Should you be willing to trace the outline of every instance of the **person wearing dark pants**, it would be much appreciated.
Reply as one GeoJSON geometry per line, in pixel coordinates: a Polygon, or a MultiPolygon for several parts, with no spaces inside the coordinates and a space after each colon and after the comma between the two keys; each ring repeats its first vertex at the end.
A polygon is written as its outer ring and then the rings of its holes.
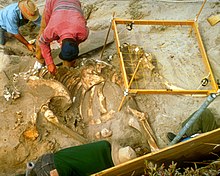
{"type": "Polygon", "coordinates": [[[5,44],[5,30],[4,29],[0,27],[0,44],[3,45],[5,44]]]}
{"type": "MultiPolygon", "coordinates": [[[[181,141],[187,138],[187,139],[194,135],[195,134],[199,133],[203,133],[214,130],[215,129],[219,128],[218,123],[217,125],[216,119],[213,114],[210,110],[206,108],[199,117],[187,130],[185,134],[180,141],[181,141]]],[[[174,133],[170,132],[168,132],[167,136],[170,141],[171,141],[177,136],[174,133]]],[[[194,115],[195,111],[193,114],[182,123],[182,127],[184,127],[186,124],[191,118],[194,115]]]]}
{"type": "Polygon", "coordinates": [[[103,140],[101,141],[95,142],[87,144],[62,149],[54,153],[50,153],[42,155],[35,163],[33,161],[33,166],[27,173],[26,171],[26,176],[87,176],[100,171],[114,166],[111,153],[111,144],[107,141],[103,140]]]}

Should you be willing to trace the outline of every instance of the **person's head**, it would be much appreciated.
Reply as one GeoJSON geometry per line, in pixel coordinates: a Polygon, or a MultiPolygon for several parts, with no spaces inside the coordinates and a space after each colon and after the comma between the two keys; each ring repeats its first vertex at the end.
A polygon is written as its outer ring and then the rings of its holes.
{"type": "Polygon", "coordinates": [[[70,62],[77,58],[78,54],[79,54],[79,50],[77,42],[73,39],[71,38],[67,38],[63,40],[62,41],[61,51],[59,55],[59,56],[61,60],[64,60],[70,62]]]}
{"type": "Polygon", "coordinates": [[[39,16],[39,11],[37,7],[34,2],[33,2],[30,0],[20,0],[18,4],[19,8],[21,11],[21,12],[25,19],[26,19],[30,21],[35,21],[39,18],[40,14],[39,16]]]}

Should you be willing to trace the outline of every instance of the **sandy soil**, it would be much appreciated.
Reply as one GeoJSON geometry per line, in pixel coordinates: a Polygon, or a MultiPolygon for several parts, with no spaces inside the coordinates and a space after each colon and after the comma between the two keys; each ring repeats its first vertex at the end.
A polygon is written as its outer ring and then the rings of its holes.
{"type": "MultiPolygon", "coordinates": [[[[170,144],[165,134],[170,131],[177,133],[181,127],[181,123],[192,113],[199,108],[206,98],[180,95],[173,95],[139,94],[127,96],[121,110],[117,111],[123,96],[123,82],[115,43],[111,44],[106,48],[102,58],[103,64],[94,60],[100,59],[101,49],[88,53],[77,60],[77,67],[69,69],[60,66],[57,75],[52,78],[48,73],[42,78],[43,70],[39,74],[32,70],[35,60],[34,56],[24,46],[11,38],[5,46],[0,46],[0,118],[1,122],[0,129],[0,175],[14,175],[24,172],[27,161],[34,160],[43,153],[56,151],[62,148],[81,144],[83,141],[73,135],[74,131],[90,142],[103,139],[108,140],[117,147],[131,146],[139,156],[151,152],[144,130],[137,116],[131,113],[130,107],[144,114],[154,133],[158,147],[163,148],[170,144]],[[43,106],[49,108],[63,125],[71,130],[63,130],[45,119],[43,106]],[[2,95],[6,95],[6,90],[10,93],[14,92],[8,100],[2,95]],[[132,120],[135,128],[128,125],[132,120]]],[[[189,28],[181,27],[145,26],[141,27],[135,26],[133,31],[124,30],[124,26],[119,26],[119,37],[121,43],[135,44],[143,48],[146,53],[151,53],[157,64],[152,76],[152,70],[138,73],[141,77],[132,88],[163,88],[166,81],[182,89],[197,89],[202,79],[208,74],[201,61],[201,56],[198,49],[198,45],[194,35],[188,36],[189,28]]],[[[132,19],[161,20],[182,20],[195,19],[203,1],[159,1],[105,0],[87,1],[82,0],[82,4],[85,13],[88,18],[88,26],[91,32],[90,39],[98,38],[94,45],[104,43],[105,38],[96,37],[109,28],[109,24],[114,11],[117,18],[132,19]]],[[[220,78],[220,29],[219,24],[212,26],[206,21],[209,16],[220,12],[220,3],[216,1],[208,1],[205,5],[201,14],[198,19],[201,36],[216,80],[220,78]]],[[[30,25],[22,28],[22,32],[29,40],[34,39],[39,29],[30,25]]],[[[220,99],[218,98],[209,106],[217,118],[220,114],[219,103],[220,99]]],[[[37,1],[41,12],[43,8],[43,1],[37,1]]],[[[0,1],[3,7],[13,1],[0,1]]],[[[91,43],[85,42],[84,46],[90,47],[91,43]]],[[[210,83],[205,87],[201,89],[209,89],[210,83]]],[[[54,55],[57,60],[57,53],[54,49],[54,55]]]]}

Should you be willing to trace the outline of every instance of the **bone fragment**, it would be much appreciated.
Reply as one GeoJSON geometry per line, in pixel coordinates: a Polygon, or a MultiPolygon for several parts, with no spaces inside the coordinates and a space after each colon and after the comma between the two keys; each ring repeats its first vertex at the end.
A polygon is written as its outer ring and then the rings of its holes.
{"type": "MultiPolygon", "coordinates": [[[[98,63],[101,63],[106,65],[110,67],[112,67],[112,65],[108,63],[101,60],[96,59],[95,61],[98,63]]],[[[104,67],[103,66],[103,68],[104,68],[104,67]]]]}
{"type": "Polygon", "coordinates": [[[83,103],[86,91],[85,89],[82,89],[81,97],[80,101],[79,112],[81,118],[83,119],[82,111],[83,103]]]}
{"type": "Polygon", "coordinates": [[[48,73],[48,70],[47,69],[43,69],[42,72],[39,73],[39,77],[42,78],[48,73]]]}
{"type": "Polygon", "coordinates": [[[9,88],[6,87],[3,93],[3,95],[7,102],[8,101],[9,101],[11,97],[11,92],[10,94],[9,88]]]}
{"type": "Polygon", "coordinates": [[[36,80],[41,79],[37,76],[30,76],[29,79],[32,80],[36,80]]]}
{"type": "Polygon", "coordinates": [[[15,129],[19,126],[24,124],[23,116],[22,111],[18,111],[17,113],[16,111],[16,121],[14,126],[13,129],[15,129]]]}
{"type": "Polygon", "coordinates": [[[112,82],[117,84],[122,87],[123,85],[123,81],[119,74],[115,72],[112,76],[111,80],[112,82]]]}
{"type": "Polygon", "coordinates": [[[102,123],[100,119],[98,118],[96,119],[92,119],[90,122],[91,126],[92,125],[96,124],[97,125],[102,123]]]}
{"type": "Polygon", "coordinates": [[[87,143],[87,139],[86,139],[80,135],[69,128],[65,126],[65,125],[60,122],[59,122],[58,118],[54,115],[52,111],[48,109],[49,110],[46,110],[44,115],[47,120],[54,125],[60,129],[64,132],[68,134],[70,136],[84,144],[85,143],[87,143]]]}
{"type": "Polygon", "coordinates": [[[99,73],[101,73],[102,69],[106,67],[106,65],[99,63],[97,63],[96,66],[96,71],[99,73]]]}
{"type": "Polygon", "coordinates": [[[105,138],[110,137],[112,135],[112,131],[111,131],[106,128],[105,128],[101,130],[101,136],[105,138]]]}
{"type": "Polygon", "coordinates": [[[122,148],[119,149],[118,157],[120,162],[122,163],[128,161],[137,157],[135,151],[129,146],[122,148]]]}
{"type": "Polygon", "coordinates": [[[12,88],[5,86],[4,90],[3,95],[7,102],[8,101],[11,99],[14,100],[20,97],[21,95],[21,93],[17,90],[15,86],[12,88]]]}
{"type": "Polygon", "coordinates": [[[166,89],[177,90],[186,90],[184,89],[171,84],[166,81],[165,80],[164,85],[168,88],[166,89]]]}
{"type": "Polygon", "coordinates": [[[140,132],[141,132],[141,128],[139,122],[136,120],[138,119],[136,119],[132,117],[133,118],[130,118],[128,123],[129,125],[130,126],[134,128],[140,132]]]}
{"type": "Polygon", "coordinates": [[[116,112],[114,110],[110,110],[110,111],[102,115],[101,118],[102,122],[105,122],[112,118],[112,115],[116,112]]]}
{"type": "Polygon", "coordinates": [[[146,68],[151,69],[149,70],[153,70],[155,67],[152,63],[153,57],[152,59],[152,54],[150,53],[145,53],[143,56],[143,60],[142,64],[143,62],[143,67],[146,68]]]}
{"type": "Polygon", "coordinates": [[[90,94],[88,105],[88,108],[87,113],[89,118],[92,118],[93,116],[93,100],[95,91],[95,87],[96,86],[92,87],[90,94]]]}
{"type": "Polygon", "coordinates": [[[103,114],[107,112],[106,103],[106,99],[104,95],[103,96],[103,91],[104,81],[101,86],[101,88],[100,86],[97,92],[100,104],[100,108],[101,114],[103,114]]]}
{"type": "Polygon", "coordinates": [[[91,66],[87,68],[82,70],[82,77],[81,82],[82,84],[84,89],[86,89],[86,92],[88,90],[95,85],[96,85],[104,81],[104,78],[98,75],[93,66],[91,66]]]}
{"type": "Polygon", "coordinates": [[[99,132],[98,131],[95,135],[96,139],[100,139],[101,137],[101,133],[99,132]]]}

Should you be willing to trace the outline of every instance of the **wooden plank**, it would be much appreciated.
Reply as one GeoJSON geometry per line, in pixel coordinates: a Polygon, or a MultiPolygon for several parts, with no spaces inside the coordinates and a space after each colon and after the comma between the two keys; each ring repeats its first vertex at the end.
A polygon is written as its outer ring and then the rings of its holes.
{"type": "Polygon", "coordinates": [[[130,175],[127,173],[132,173],[135,171],[135,175],[138,173],[143,173],[145,165],[144,167],[144,163],[147,159],[147,161],[151,161],[159,165],[163,163],[168,166],[172,161],[180,163],[182,163],[186,161],[193,161],[210,158],[214,155],[211,153],[219,154],[220,152],[220,146],[218,146],[220,143],[220,128],[210,132],[204,133],[199,136],[183,142],[178,143],[172,146],[169,146],[165,148],[155,152],[150,153],[127,162],[113,167],[95,174],[92,175],[95,176],[107,176],[118,175],[116,176],[125,175],[130,175]]]}
{"type": "Polygon", "coordinates": [[[208,18],[207,20],[211,26],[212,26],[216,25],[219,21],[220,23],[220,14],[216,14],[218,15],[213,15],[208,18]]]}

